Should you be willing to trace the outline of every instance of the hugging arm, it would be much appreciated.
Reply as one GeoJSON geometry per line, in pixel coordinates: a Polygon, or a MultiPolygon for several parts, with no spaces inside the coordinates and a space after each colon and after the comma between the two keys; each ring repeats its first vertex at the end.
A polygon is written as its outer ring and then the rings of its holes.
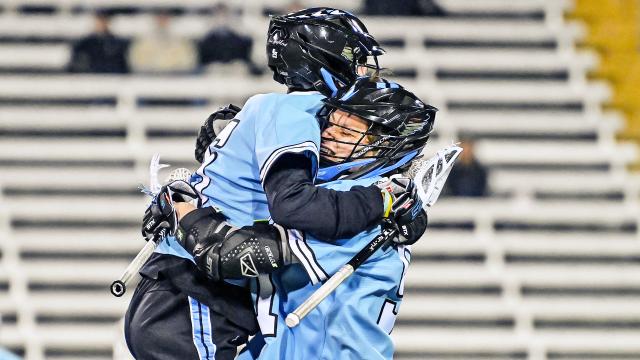
{"type": "MultiPolygon", "coordinates": [[[[290,230],[276,224],[258,223],[240,228],[234,227],[227,223],[224,215],[213,208],[208,207],[194,210],[180,220],[176,238],[186,250],[192,254],[198,268],[212,280],[217,281],[223,279],[236,279],[244,277],[255,277],[261,274],[268,274],[297,261],[291,250],[289,240],[290,230]]],[[[408,228],[410,232],[407,236],[415,241],[425,232],[427,224],[426,212],[422,210],[408,228]]]]}
{"type": "Polygon", "coordinates": [[[384,214],[383,197],[380,189],[374,185],[366,187],[356,186],[349,191],[338,191],[315,186],[311,171],[312,162],[308,157],[298,154],[285,154],[278,159],[265,178],[264,187],[273,221],[283,226],[307,232],[320,239],[330,240],[351,237],[373,226],[378,225],[384,214]]]}

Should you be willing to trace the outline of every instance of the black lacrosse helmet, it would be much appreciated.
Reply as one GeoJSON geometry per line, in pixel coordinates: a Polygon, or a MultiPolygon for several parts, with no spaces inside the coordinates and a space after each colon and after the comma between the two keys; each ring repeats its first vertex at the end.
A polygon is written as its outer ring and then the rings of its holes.
{"type": "Polygon", "coordinates": [[[377,56],[384,54],[384,51],[359,19],[350,13],[333,8],[320,7],[307,9],[281,16],[273,16],[270,22],[266,48],[269,66],[273,73],[274,80],[288,86],[290,90],[316,90],[327,96],[335,96],[339,91],[349,87],[356,80],[358,64],[379,70],[377,56]],[[373,57],[374,65],[367,64],[368,57],[373,57]]]}
{"type": "Polygon", "coordinates": [[[437,108],[426,104],[415,95],[396,83],[380,79],[373,81],[368,78],[359,78],[354,85],[339,98],[327,98],[317,116],[324,130],[329,126],[341,126],[331,122],[331,114],[338,109],[358,117],[367,122],[368,128],[365,132],[349,129],[349,131],[360,133],[358,142],[349,142],[323,137],[322,142],[333,141],[354,146],[349,156],[340,157],[330,153],[321,146],[321,160],[318,179],[322,181],[331,181],[339,178],[352,179],[386,175],[405,170],[424,147],[433,129],[437,108]],[[334,160],[327,160],[329,156],[334,160]]]}

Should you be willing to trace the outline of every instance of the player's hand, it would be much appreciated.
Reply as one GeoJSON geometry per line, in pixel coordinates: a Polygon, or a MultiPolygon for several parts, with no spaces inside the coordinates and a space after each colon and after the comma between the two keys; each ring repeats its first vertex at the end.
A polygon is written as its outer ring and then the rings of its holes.
{"type": "Polygon", "coordinates": [[[414,183],[410,178],[399,175],[394,175],[390,177],[380,180],[375,184],[381,189],[384,200],[384,217],[393,219],[399,226],[407,225],[415,219],[419,214],[422,207],[422,203],[419,197],[414,183]]]}
{"type": "Polygon", "coordinates": [[[174,235],[176,230],[178,221],[175,203],[186,203],[198,208],[200,200],[197,191],[187,182],[180,180],[176,180],[162,187],[160,191],[146,210],[143,218],[142,227],[142,235],[147,240],[158,242],[168,235],[174,235]]]}
{"type": "Polygon", "coordinates": [[[398,230],[399,236],[392,239],[395,244],[402,245],[411,245],[418,241],[426,231],[428,223],[428,217],[426,211],[421,208],[419,214],[410,222],[406,224],[402,225],[398,225],[398,230]]]}
{"type": "Polygon", "coordinates": [[[236,115],[241,109],[241,108],[232,104],[219,109],[210,115],[205,121],[200,130],[196,140],[195,154],[195,158],[200,164],[203,161],[208,147],[221,131],[236,115]]]}

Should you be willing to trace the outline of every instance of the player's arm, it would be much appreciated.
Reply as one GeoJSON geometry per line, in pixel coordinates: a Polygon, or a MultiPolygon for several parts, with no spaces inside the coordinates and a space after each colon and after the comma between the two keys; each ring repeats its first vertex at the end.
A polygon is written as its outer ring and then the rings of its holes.
{"type": "Polygon", "coordinates": [[[310,159],[306,156],[298,154],[285,154],[279,158],[266,175],[263,185],[268,200],[271,216],[273,221],[283,226],[307,232],[320,239],[335,239],[351,237],[371,227],[379,224],[384,215],[385,209],[381,189],[375,186],[355,186],[349,191],[339,191],[315,186],[311,172],[312,164],[310,159]]]}
{"type": "MultiPolygon", "coordinates": [[[[211,279],[215,281],[223,279],[238,279],[244,277],[252,277],[270,273],[298,261],[291,249],[289,238],[291,231],[277,224],[257,223],[251,226],[237,228],[227,223],[224,215],[211,207],[196,209],[191,206],[190,211],[178,211],[186,214],[179,222],[176,238],[187,251],[192,254],[197,267],[211,279]]],[[[414,220],[400,230],[405,235],[394,240],[401,241],[405,244],[411,244],[418,240],[425,232],[427,225],[427,215],[422,209],[414,220]]]]}
{"type": "MultiPolygon", "coordinates": [[[[224,215],[212,207],[198,208],[199,197],[196,190],[189,184],[183,181],[174,181],[164,186],[145,213],[142,229],[143,236],[148,240],[156,241],[168,234],[174,234],[183,247],[192,254],[198,268],[212,280],[229,279],[255,276],[272,272],[297,260],[290,249],[289,230],[279,225],[263,223],[237,228],[228,223],[224,215]]],[[[401,236],[393,240],[403,244],[412,244],[420,238],[426,229],[428,216],[422,211],[410,223],[401,227],[401,236]]]]}
{"type": "Polygon", "coordinates": [[[269,204],[270,211],[273,221],[283,226],[307,232],[316,238],[325,240],[349,238],[373,226],[378,225],[383,218],[390,217],[401,226],[406,225],[413,221],[417,212],[411,210],[420,207],[421,203],[411,181],[407,177],[401,182],[384,182],[367,186],[354,186],[348,191],[339,191],[315,186],[311,172],[312,162],[307,156],[296,154],[285,154],[279,158],[266,175],[263,185],[269,204]]]}
{"type": "Polygon", "coordinates": [[[211,279],[215,281],[226,279],[238,279],[244,277],[252,277],[273,272],[295,261],[288,245],[287,230],[281,226],[263,223],[237,228],[226,222],[226,218],[223,214],[211,207],[192,210],[181,219],[176,234],[176,238],[187,251],[192,254],[197,267],[211,279]]]}

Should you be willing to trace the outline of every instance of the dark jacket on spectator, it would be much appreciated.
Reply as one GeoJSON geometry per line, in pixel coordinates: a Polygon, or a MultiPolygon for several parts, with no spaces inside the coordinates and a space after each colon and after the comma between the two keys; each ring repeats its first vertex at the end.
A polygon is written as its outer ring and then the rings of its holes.
{"type": "Polygon", "coordinates": [[[395,16],[441,16],[445,15],[445,11],[433,0],[365,0],[364,5],[364,12],[368,15],[395,16]]]}
{"type": "Polygon", "coordinates": [[[213,30],[206,35],[204,39],[199,42],[199,56],[201,65],[205,65],[214,62],[221,62],[225,63],[234,60],[241,60],[249,63],[252,44],[252,39],[245,36],[240,35],[225,27],[221,27],[213,30]]]}
{"type": "Polygon", "coordinates": [[[74,44],[71,61],[69,67],[69,72],[92,73],[128,73],[129,69],[126,58],[128,47],[128,41],[117,37],[110,33],[104,34],[92,34],[74,44]]]}
{"type": "Polygon", "coordinates": [[[445,193],[452,196],[475,197],[481,197],[487,195],[487,170],[475,159],[469,163],[465,163],[459,162],[455,164],[447,180],[445,188],[445,193]]]}

